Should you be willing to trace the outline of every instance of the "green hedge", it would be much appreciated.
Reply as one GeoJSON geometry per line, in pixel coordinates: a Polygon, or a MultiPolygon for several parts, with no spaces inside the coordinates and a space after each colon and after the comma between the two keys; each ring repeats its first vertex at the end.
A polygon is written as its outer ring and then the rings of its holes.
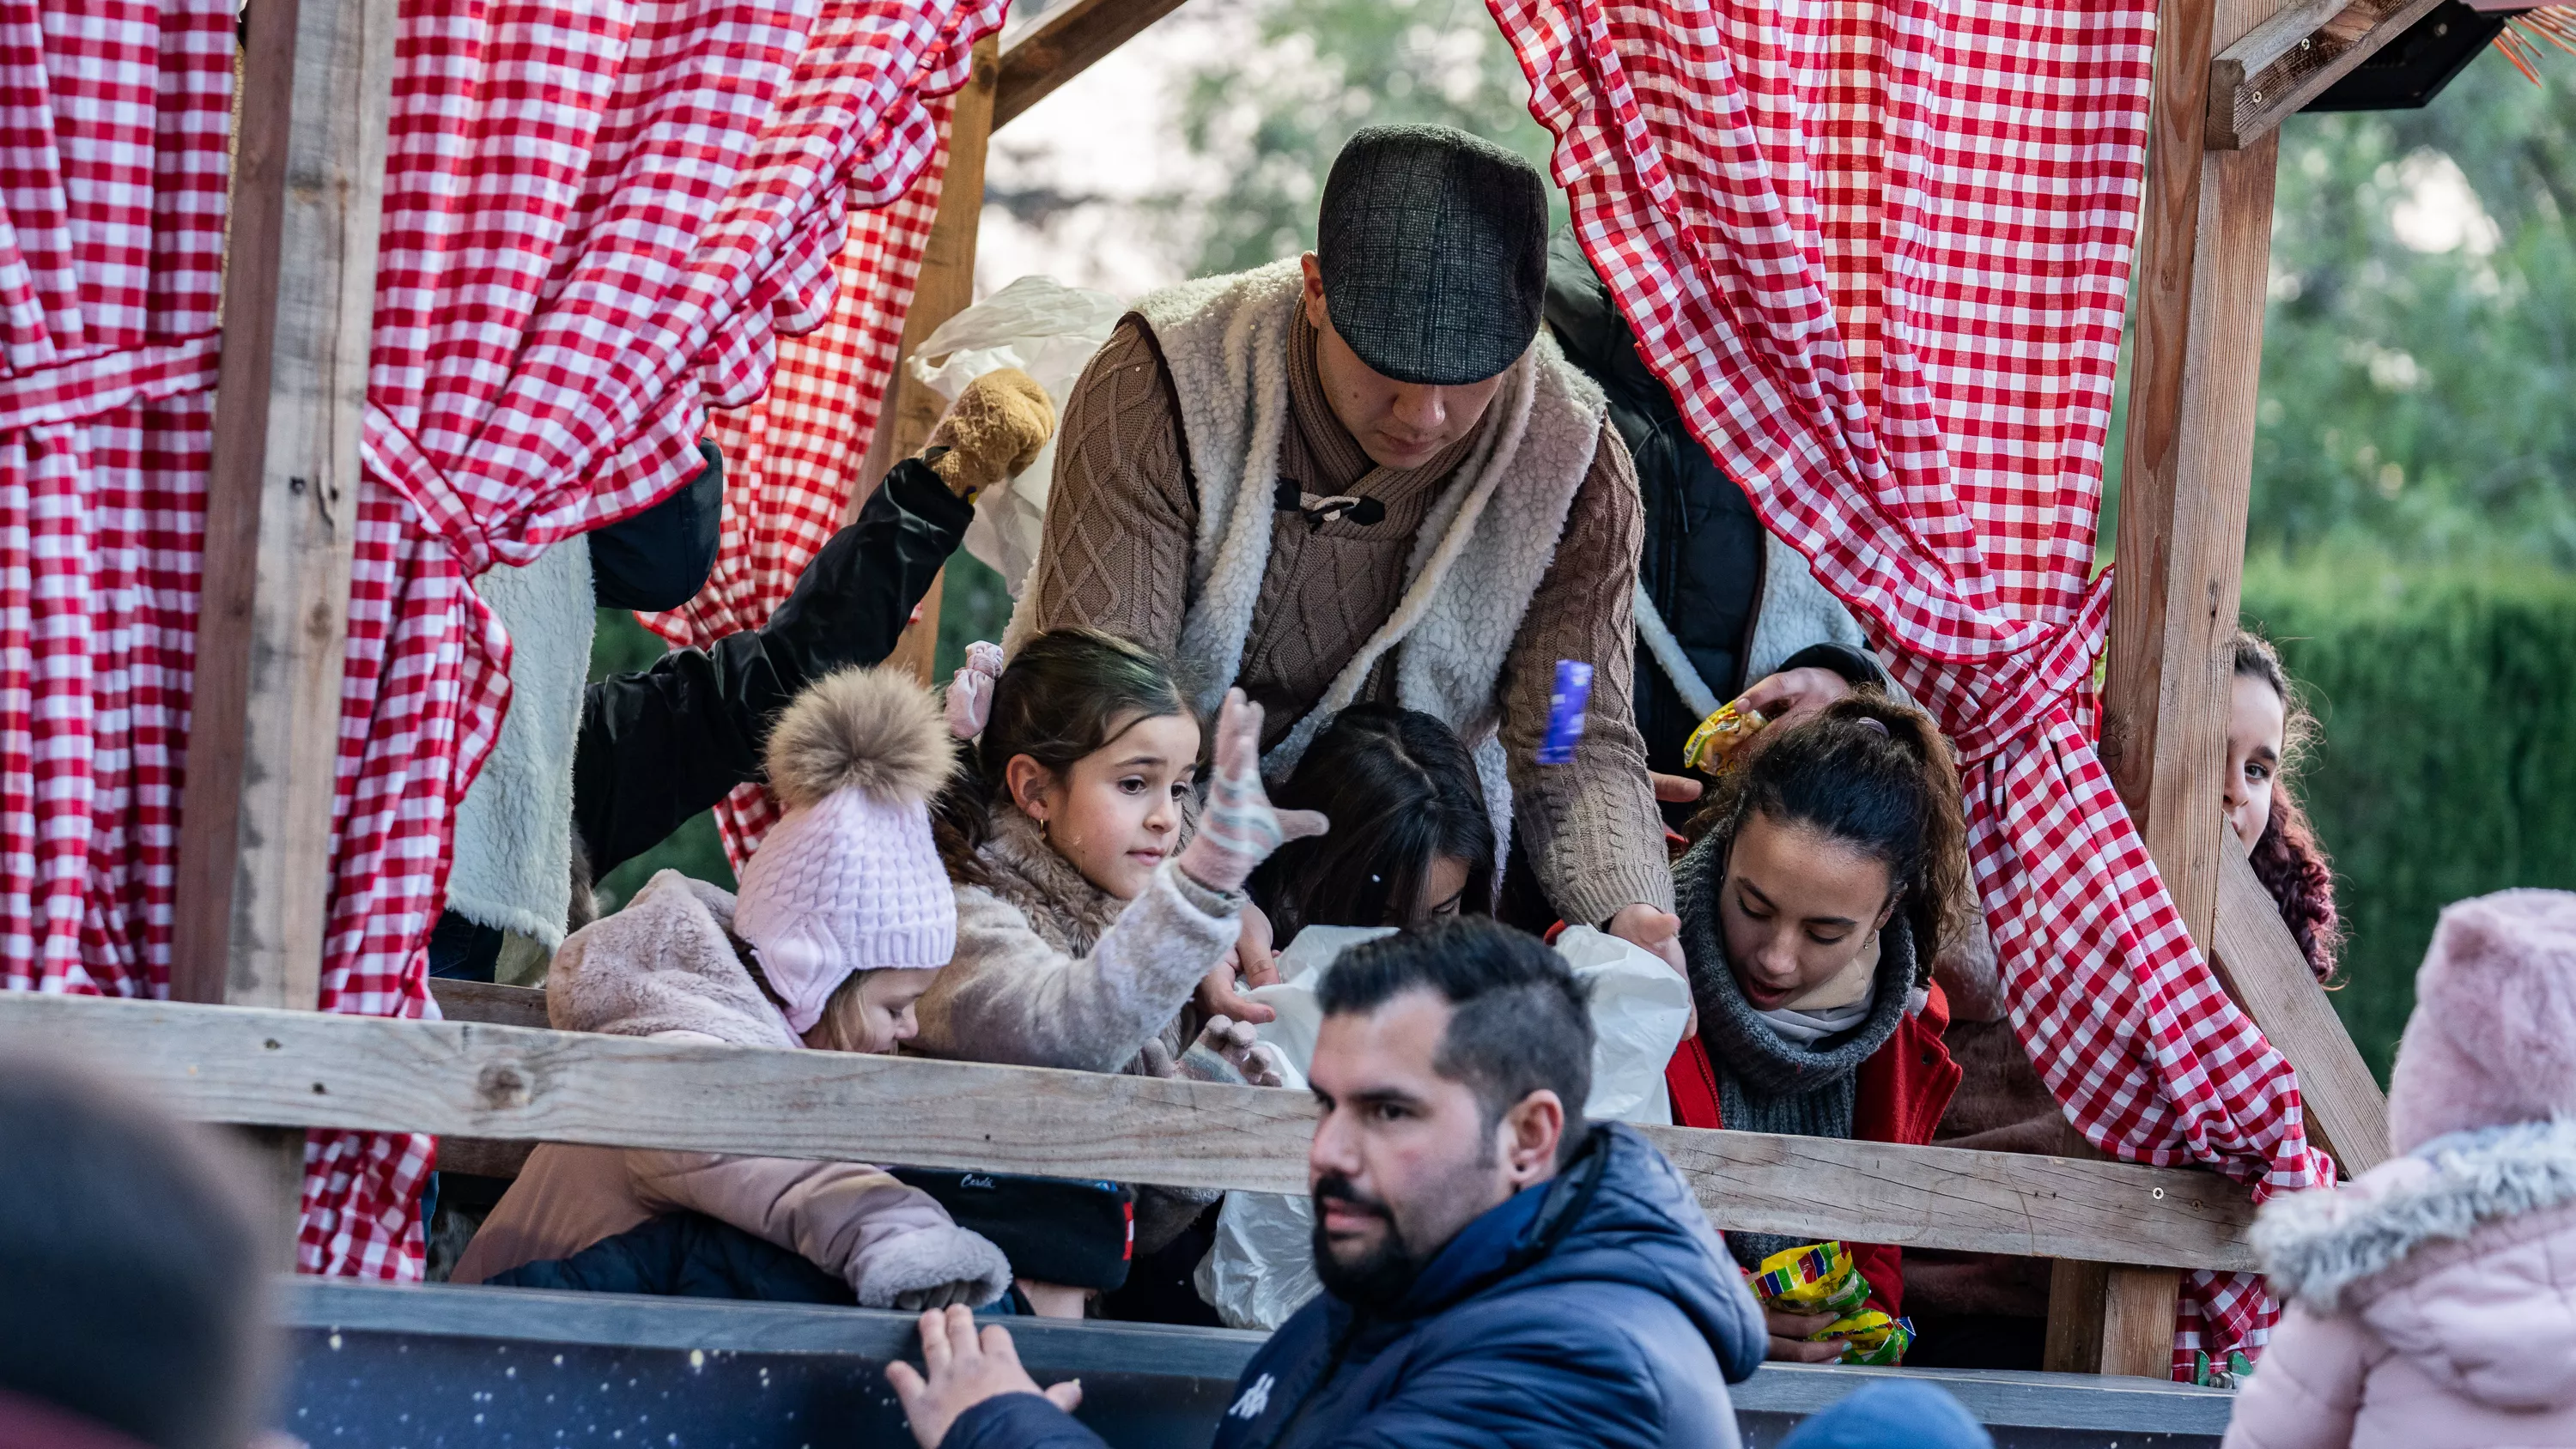
{"type": "Polygon", "coordinates": [[[2336,1006],[2383,1082],[2413,999],[2412,982],[2438,913],[2450,901],[2513,886],[2576,888],[2576,577],[2527,566],[2449,569],[2402,567],[2376,559],[2329,555],[2292,563],[2260,556],[2248,561],[2243,618],[2276,641],[2322,727],[2296,782],[2338,870],[2338,900],[2350,934],[2336,1006]]]}

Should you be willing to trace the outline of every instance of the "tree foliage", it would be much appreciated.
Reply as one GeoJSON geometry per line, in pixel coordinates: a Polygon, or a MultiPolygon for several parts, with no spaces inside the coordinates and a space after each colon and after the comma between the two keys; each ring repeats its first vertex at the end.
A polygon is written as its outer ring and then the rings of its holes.
{"type": "Polygon", "coordinates": [[[1514,58],[1479,0],[1252,0],[1250,19],[1259,47],[1218,61],[1189,78],[1180,109],[1183,145],[1215,161],[1229,181],[1218,195],[1170,199],[1195,232],[1198,276],[1241,270],[1309,249],[1314,242],[1317,201],[1331,163],[1352,131],[1376,123],[1442,123],[1470,131],[1522,153],[1545,171],[1551,139],[1527,112],[1527,87],[1514,58]]]}
{"type": "Polygon", "coordinates": [[[2407,564],[2519,556],[2563,567],[2576,563],[2576,402],[2576,141],[2576,63],[2554,67],[2538,88],[2490,53],[2423,111],[2296,116],[2283,128],[2251,523],[2254,543],[2298,553],[2324,547],[2363,547],[2407,564]]]}

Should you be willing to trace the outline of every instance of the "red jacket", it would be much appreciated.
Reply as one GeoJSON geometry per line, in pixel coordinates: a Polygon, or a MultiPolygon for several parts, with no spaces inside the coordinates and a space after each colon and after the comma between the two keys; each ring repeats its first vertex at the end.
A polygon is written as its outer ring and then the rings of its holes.
{"type": "MultiPolygon", "coordinates": [[[[1928,1144],[1961,1079],[1962,1071],[1942,1042],[1949,1020],[1946,998],[1937,983],[1928,985],[1926,1003],[1919,1013],[1904,1017],[1887,1043],[1863,1063],[1857,1075],[1853,1131],[1854,1139],[1912,1145],[1928,1144]]],[[[1667,1081],[1675,1125],[1711,1129],[1723,1127],[1716,1080],[1700,1039],[1684,1040],[1667,1067],[1667,1081]]],[[[1903,1285],[1901,1250],[1891,1245],[1847,1244],[1856,1265],[1874,1288],[1873,1300],[1891,1316],[1902,1312],[1903,1285]]]]}

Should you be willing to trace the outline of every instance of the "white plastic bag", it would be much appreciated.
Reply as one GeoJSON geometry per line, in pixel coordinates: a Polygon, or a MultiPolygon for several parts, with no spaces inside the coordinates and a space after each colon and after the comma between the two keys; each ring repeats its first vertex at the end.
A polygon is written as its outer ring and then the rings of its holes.
{"type": "MultiPolygon", "coordinates": [[[[1664,1071],[1685,1030],[1691,1004],[1687,984],[1658,957],[1589,927],[1570,927],[1560,933],[1555,947],[1592,987],[1592,1014],[1596,1036],[1591,1097],[1585,1106],[1585,1117],[1658,1125],[1671,1123],[1664,1071]]],[[[1193,1275],[1195,1288],[1230,1328],[1273,1331],[1321,1289],[1312,1267],[1312,1211],[1309,1199],[1293,1195],[1232,1192],[1220,1210],[1214,1246],[1193,1275]]],[[[1282,982],[1248,993],[1277,1012],[1276,1020],[1255,1029],[1284,1063],[1283,1084],[1301,1092],[1322,1018],[1314,990],[1332,960],[1353,945],[1393,933],[1391,928],[1308,927],[1277,958],[1282,982]]]]}
{"type": "MultiPolygon", "coordinates": [[[[975,377],[1005,366],[1023,369],[1047,392],[1061,417],[1072,386],[1126,310],[1125,303],[1107,293],[1067,287],[1045,276],[1026,276],[945,321],[927,338],[909,363],[915,378],[952,402],[975,377]],[[935,368],[924,360],[941,359],[935,368]]],[[[1055,449],[1052,438],[1024,472],[987,489],[977,499],[975,518],[963,540],[968,552],[1001,574],[1015,600],[1039,548],[1055,449]]]]}
{"type": "Polygon", "coordinates": [[[1592,1086],[1586,1117],[1667,1126],[1672,1120],[1664,1070],[1679,1045],[1692,1007],[1688,985],[1664,960],[1626,941],[1588,926],[1570,926],[1560,932],[1554,945],[1592,989],[1591,1013],[1596,1033],[1592,1086]]]}

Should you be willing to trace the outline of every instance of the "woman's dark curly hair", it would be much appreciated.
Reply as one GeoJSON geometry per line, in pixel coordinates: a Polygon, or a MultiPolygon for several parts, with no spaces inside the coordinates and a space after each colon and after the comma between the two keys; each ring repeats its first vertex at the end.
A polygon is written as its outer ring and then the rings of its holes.
{"type": "Polygon", "coordinates": [[[2268,823],[2249,854],[2255,873],[2277,904],[2315,977],[2321,982],[2334,978],[2344,933],[2335,901],[2332,864],[2318,841],[2292,787],[2293,769],[2314,735],[2315,719],[2297,692],[2272,644],[2251,631],[2239,630],[2234,641],[2234,676],[2263,682],[2281,700],[2285,724],[2281,765],[2275,775],[2268,823]]]}

